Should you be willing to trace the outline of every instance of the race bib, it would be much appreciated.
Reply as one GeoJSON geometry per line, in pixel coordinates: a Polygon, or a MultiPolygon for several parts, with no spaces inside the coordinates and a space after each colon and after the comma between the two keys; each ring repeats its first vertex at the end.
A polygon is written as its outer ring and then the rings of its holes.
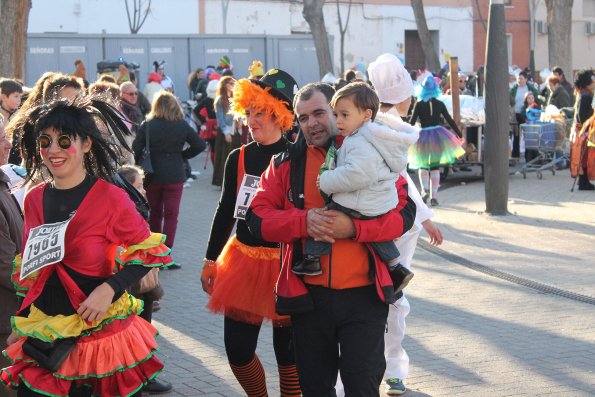
{"type": "Polygon", "coordinates": [[[245,174],[244,174],[239,191],[238,192],[234,213],[234,218],[244,220],[248,209],[258,187],[261,177],[245,174]]]}
{"type": "Polygon", "coordinates": [[[64,258],[65,248],[65,235],[68,225],[72,218],[62,222],[41,225],[30,230],[29,237],[26,244],[22,260],[20,279],[22,280],[32,273],[46,266],[60,262],[64,258]]]}

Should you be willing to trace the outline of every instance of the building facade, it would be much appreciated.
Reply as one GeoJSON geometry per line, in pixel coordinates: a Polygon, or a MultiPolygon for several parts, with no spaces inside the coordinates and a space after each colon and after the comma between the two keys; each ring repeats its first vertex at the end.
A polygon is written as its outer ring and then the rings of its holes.
{"type": "MultiPolygon", "coordinates": [[[[573,71],[586,68],[591,68],[595,67],[595,0],[574,0],[572,11],[572,23],[570,28],[572,33],[572,65],[573,71]]],[[[537,3],[536,14],[535,62],[537,70],[554,67],[556,65],[549,65],[548,54],[547,17],[546,2],[542,0],[537,3]]],[[[569,79],[572,74],[565,70],[565,72],[569,79]]]]}
{"type": "MultiPolygon", "coordinates": [[[[509,65],[516,65],[523,69],[530,65],[530,21],[529,0],[507,0],[505,3],[505,11],[508,57],[508,61],[509,65]]],[[[474,21],[473,25],[474,55],[473,63],[475,71],[481,65],[485,63],[485,52],[487,40],[487,31],[489,16],[490,0],[481,0],[474,3],[473,8],[474,21]]]]}
{"type": "MultiPolygon", "coordinates": [[[[152,35],[193,34],[270,35],[275,36],[309,34],[309,26],[302,16],[303,2],[293,0],[277,1],[273,0],[152,0],[151,11],[139,33],[152,35]]],[[[417,28],[409,0],[356,0],[352,2],[350,18],[345,38],[345,67],[350,68],[360,64],[366,65],[383,52],[393,52],[407,62],[406,47],[412,57],[418,58],[420,49],[415,43],[417,28]]],[[[126,34],[130,32],[124,3],[120,0],[56,0],[51,2],[34,0],[29,22],[29,33],[103,34],[126,34]]],[[[438,53],[457,55],[462,69],[468,71],[473,68],[473,20],[471,0],[426,0],[424,4],[428,26],[432,33],[438,53]]],[[[328,33],[332,37],[334,73],[340,75],[340,35],[336,2],[328,0],[323,9],[328,33]]],[[[342,1],[339,8],[343,21],[347,18],[348,2],[342,1]]],[[[445,62],[442,54],[440,60],[445,62]]]]}
{"type": "MultiPolygon", "coordinates": [[[[149,14],[139,33],[147,35],[239,35],[292,36],[310,34],[310,29],[302,14],[303,2],[299,0],[152,0],[149,14]]],[[[339,76],[341,60],[339,13],[344,24],[350,12],[344,42],[344,68],[364,67],[381,53],[390,52],[400,57],[411,68],[423,67],[423,58],[410,0],[353,0],[350,11],[348,0],[327,1],[323,9],[327,30],[331,38],[334,73],[339,76]]],[[[475,70],[484,63],[490,0],[424,0],[424,11],[441,64],[445,63],[445,55],[458,56],[460,69],[466,73],[475,70]]],[[[33,0],[29,23],[29,33],[100,34],[130,34],[129,25],[124,2],[120,0],[55,0],[51,1],[33,0]]],[[[534,1],[537,6],[535,14],[535,61],[537,70],[548,67],[547,50],[546,12],[544,0],[506,0],[507,42],[509,50],[509,64],[523,68],[529,66],[531,27],[529,1],[534,1]]],[[[572,29],[573,69],[593,66],[595,46],[595,0],[574,0],[572,29]]],[[[200,66],[190,59],[188,69],[200,66]]],[[[264,65],[268,68],[280,65],[264,65]]]]}

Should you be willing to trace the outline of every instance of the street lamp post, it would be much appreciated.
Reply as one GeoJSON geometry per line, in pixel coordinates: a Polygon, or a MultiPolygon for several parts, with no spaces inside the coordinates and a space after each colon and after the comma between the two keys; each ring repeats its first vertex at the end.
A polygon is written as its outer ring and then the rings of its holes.
{"type": "Polygon", "coordinates": [[[492,215],[504,215],[508,213],[507,207],[509,183],[508,179],[509,127],[508,59],[508,54],[505,25],[504,0],[490,0],[487,44],[485,64],[485,104],[486,120],[484,170],[485,182],[486,212],[492,215]]]}
{"type": "Polygon", "coordinates": [[[535,45],[535,0],[529,0],[529,8],[530,30],[530,69],[533,76],[535,69],[534,51],[535,45]]]}

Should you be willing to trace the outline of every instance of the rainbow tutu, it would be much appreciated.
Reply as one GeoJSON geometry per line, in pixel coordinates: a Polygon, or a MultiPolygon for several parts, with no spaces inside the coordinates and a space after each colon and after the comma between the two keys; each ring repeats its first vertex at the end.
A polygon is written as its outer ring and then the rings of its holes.
{"type": "Polygon", "coordinates": [[[438,166],[453,164],[459,158],[466,153],[462,146],[462,141],[453,133],[447,129],[441,126],[434,126],[432,127],[423,128],[420,132],[418,141],[409,148],[409,167],[413,169],[440,167],[438,166]]]}

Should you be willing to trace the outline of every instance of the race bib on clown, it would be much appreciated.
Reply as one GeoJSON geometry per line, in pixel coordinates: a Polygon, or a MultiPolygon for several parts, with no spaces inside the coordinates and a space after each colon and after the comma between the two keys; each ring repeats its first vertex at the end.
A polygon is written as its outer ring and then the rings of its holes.
{"type": "Polygon", "coordinates": [[[23,253],[20,278],[22,280],[32,273],[41,269],[46,266],[60,262],[64,258],[65,250],[65,235],[68,225],[72,218],[62,222],[41,225],[30,230],[29,236],[23,253]]]}
{"type": "Polygon", "coordinates": [[[247,211],[254,196],[258,187],[261,177],[245,174],[244,174],[237,197],[236,202],[234,213],[234,218],[244,220],[246,216],[247,211]]]}

